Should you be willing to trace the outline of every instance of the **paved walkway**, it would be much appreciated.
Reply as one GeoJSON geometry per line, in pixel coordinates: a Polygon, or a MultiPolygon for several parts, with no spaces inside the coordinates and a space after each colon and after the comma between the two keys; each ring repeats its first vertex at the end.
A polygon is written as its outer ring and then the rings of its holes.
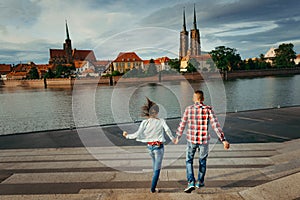
{"type": "MultiPolygon", "coordinates": [[[[294,108],[278,109],[238,113],[227,115],[230,126],[225,127],[228,133],[240,133],[233,139],[236,140],[244,136],[248,138],[254,137],[250,143],[232,143],[230,150],[225,151],[220,143],[212,144],[208,160],[208,166],[205,187],[194,191],[190,194],[186,194],[182,191],[186,186],[184,153],[185,149],[184,141],[178,145],[167,144],[165,148],[164,167],[161,174],[159,183],[160,193],[150,194],[149,190],[151,179],[151,161],[144,145],[140,146],[113,135],[112,133],[121,130],[113,126],[103,129],[106,136],[114,142],[116,146],[102,144],[102,146],[92,145],[92,143],[86,148],[77,144],[72,147],[72,143],[78,140],[67,140],[67,131],[58,132],[59,137],[52,132],[37,134],[36,138],[31,134],[0,137],[1,148],[0,153],[0,200],[27,200],[46,199],[69,200],[138,199],[230,199],[234,200],[279,199],[300,199],[300,158],[299,133],[299,107],[294,108]],[[37,142],[51,141],[50,146],[43,146],[37,142]],[[285,128],[285,134],[278,134],[285,128]],[[270,142],[273,137],[274,142],[270,142]]],[[[129,125],[124,125],[121,129],[134,129],[129,125]]],[[[88,132],[96,132],[92,127],[88,132]]],[[[168,124],[176,123],[175,119],[168,124]]]]}
{"type": "Polygon", "coordinates": [[[166,151],[164,161],[164,165],[158,186],[161,192],[157,194],[149,194],[151,176],[150,159],[144,147],[130,146],[120,148],[116,153],[116,148],[106,147],[94,147],[89,149],[81,148],[61,148],[57,149],[49,148],[39,149],[1,150],[0,155],[1,159],[0,166],[0,200],[17,199],[119,199],[155,199],[159,198],[170,199],[188,199],[195,197],[202,199],[291,199],[300,198],[300,149],[298,140],[280,143],[233,144],[231,150],[227,151],[223,150],[221,144],[216,144],[209,154],[206,186],[189,194],[182,193],[186,185],[184,157],[182,152],[186,146],[166,145],[166,151]]]}

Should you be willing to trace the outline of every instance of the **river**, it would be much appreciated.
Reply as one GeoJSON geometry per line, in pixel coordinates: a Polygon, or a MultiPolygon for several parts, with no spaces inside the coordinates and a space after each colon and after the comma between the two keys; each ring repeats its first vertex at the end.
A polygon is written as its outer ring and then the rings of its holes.
{"type": "Polygon", "coordinates": [[[187,81],[165,82],[154,84],[148,83],[125,86],[109,86],[75,87],[73,91],[69,89],[54,89],[0,88],[0,134],[3,135],[39,131],[81,127],[119,123],[133,122],[141,120],[140,113],[140,108],[145,102],[145,97],[148,97],[160,105],[160,117],[167,118],[173,118],[180,117],[185,107],[192,103],[192,91],[199,88],[205,92],[205,103],[213,106],[217,113],[236,112],[260,109],[300,105],[300,75],[293,76],[279,77],[270,77],[246,79],[238,79],[230,81],[204,81],[197,83],[188,83],[187,81]]]}

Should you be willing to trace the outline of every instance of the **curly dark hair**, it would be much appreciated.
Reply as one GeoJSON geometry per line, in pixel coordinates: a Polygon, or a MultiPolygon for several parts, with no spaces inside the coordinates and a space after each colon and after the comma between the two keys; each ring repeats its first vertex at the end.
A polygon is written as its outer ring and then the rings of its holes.
{"type": "Polygon", "coordinates": [[[149,117],[153,116],[159,112],[159,106],[148,98],[149,97],[146,97],[147,101],[141,108],[142,110],[142,117],[149,117]]]}

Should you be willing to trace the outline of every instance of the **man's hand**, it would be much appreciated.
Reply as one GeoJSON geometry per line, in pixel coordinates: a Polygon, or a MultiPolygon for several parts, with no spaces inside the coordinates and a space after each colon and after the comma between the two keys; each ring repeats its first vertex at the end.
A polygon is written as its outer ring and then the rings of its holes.
{"type": "Polygon", "coordinates": [[[227,150],[230,148],[230,145],[228,141],[223,141],[224,149],[227,150]]]}
{"type": "Polygon", "coordinates": [[[179,140],[179,137],[177,136],[178,137],[174,138],[172,142],[175,144],[178,144],[179,140]]]}
{"type": "Polygon", "coordinates": [[[123,131],[123,136],[126,138],[128,134],[126,131],[123,131]]]}

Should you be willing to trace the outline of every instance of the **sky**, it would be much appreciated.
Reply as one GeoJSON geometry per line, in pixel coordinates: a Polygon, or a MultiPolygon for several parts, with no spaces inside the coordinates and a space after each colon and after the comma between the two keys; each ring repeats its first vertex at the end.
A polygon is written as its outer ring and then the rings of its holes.
{"type": "Polygon", "coordinates": [[[197,26],[200,32],[202,51],[209,52],[219,46],[224,46],[236,49],[243,59],[257,57],[261,54],[265,54],[271,47],[277,48],[282,43],[294,43],[294,51],[300,55],[300,0],[294,0],[177,0],[77,0],[0,0],[0,63],[14,64],[32,61],[38,64],[46,64],[49,60],[49,49],[62,49],[66,36],[65,25],[67,21],[73,49],[93,49],[98,60],[114,60],[120,52],[135,51],[143,60],[165,56],[172,58],[178,57],[179,45],[179,35],[182,28],[183,8],[185,8],[187,29],[189,32],[193,24],[193,9],[195,4],[197,16],[197,26]]]}

